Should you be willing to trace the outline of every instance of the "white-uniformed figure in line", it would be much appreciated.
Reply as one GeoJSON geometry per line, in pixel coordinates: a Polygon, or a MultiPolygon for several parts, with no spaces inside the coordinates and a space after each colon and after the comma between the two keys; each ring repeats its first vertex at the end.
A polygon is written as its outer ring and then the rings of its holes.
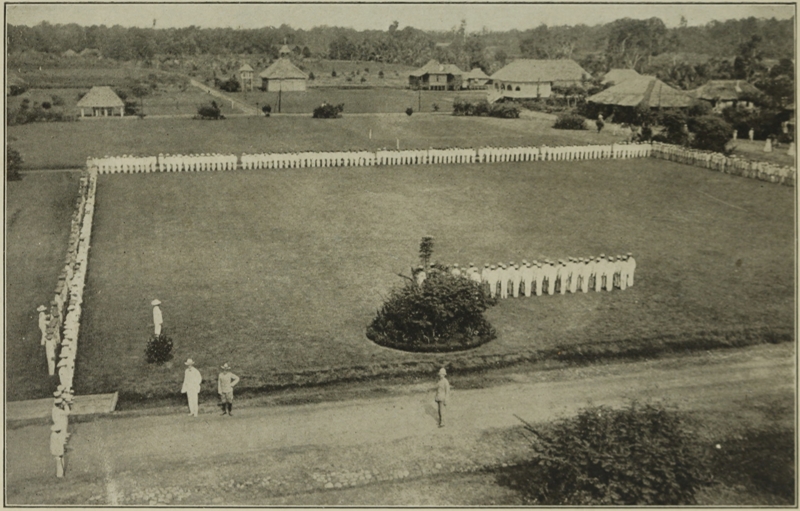
{"type": "Polygon", "coordinates": [[[50,447],[51,456],[54,456],[56,465],[56,478],[64,478],[64,460],[63,460],[67,435],[66,430],[62,429],[61,425],[54,424],[51,426],[50,447]]]}
{"type": "Polygon", "coordinates": [[[558,275],[558,269],[553,261],[548,261],[548,265],[546,269],[548,281],[547,286],[547,291],[548,295],[553,295],[556,290],[556,286],[558,275]]]}
{"type": "Polygon", "coordinates": [[[577,259],[571,256],[567,265],[567,269],[569,277],[569,291],[574,294],[577,290],[578,281],[580,276],[578,264],[577,259]]]}
{"type": "MultiPolygon", "coordinates": [[[[66,388],[72,388],[72,386],[74,375],[74,359],[70,358],[61,358],[58,363],[58,370],[59,380],[61,384],[66,388]]],[[[66,350],[62,350],[63,353],[66,350]]]]}
{"type": "Polygon", "coordinates": [[[500,281],[500,298],[505,300],[508,296],[508,284],[510,276],[509,272],[507,268],[504,263],[498,263],[498,274],[500,281]]]}
{"type": "Polygon", "coordinates": [[[154,334],[157,336],[161,334],[163,319],[162,312],[159,306],[161,303],[158,299],[154,299],[151,303],[153,307],[154,334]]]}
{"type": "Polygon", "coordinates": [[[522,279],[522,274],[521,269],[519,264],[515,264],[512,271],[511,276],[512,290],[512,294],[515,298],[519,297],[520,291],[520,287],[522,279]]]}
{"type": "Polygon", "coordinates": [[[630,287],[634,285],[634,275],[636,267],[636,263],[635,259],[632,254],[633,253],[627,252],[628,266],[628,276],[627,287],[630,287]]]}
{"type": "Polygon", "coordinates": [[[491,298],[496,296],[497,290],[497,285],[499,281],[500,277],[499,272],[499,268],[496,268],[495,265],[491,265],[490,267],[488,285],[489,283],[489,290],[491,298]]]}
{"type": "Polygon", "coordinates": [[[602,287],[602,280],[604,269],[604,260],[599,256],[595,259],[593,271],[594,275],[594,291],[599,292],[602,287]]]}
{"type": "Polygon", "coordinates": [[[534,272],[530,262],[523,260],[523,266],[521,269],[521,281],[524,285],[525,289],[525,297],[530,297],[532,293],[533,285],[533,276],[534,272]]]}
{"type": "Polygon", "coordinates": [[[606,287],[606,291],[612,291],[614,288],[614,282],[616,274],[616,264],[615,260],[613,256],[609,256],[608,260],[606,264],[607,268],[606,287]]]}
{"type": "Polygon", "coordinates": [[[460,277],[462,276],[461,271],[458,264],[454,263],[451,267],[450,274],[456,277],[460,277]]]}
{"type": "Polygon", "coordinates": [[[556,268],[556,272],[557,292],[560,294],[565,294],[567,286],[567,275],[566,264],[563,260],[559,259],[556,268]]]}
{"type": "Polygon", "coordinates": [[[491,271],[488,263],[486,263],[481,271],[480,276],[481,283],[485,286],[489,287],[490,273],[491,271]]]}
{"type": "Polygon", "coordinates": [[[542,296],[543,290],[544,270],[541,262],[534,260],[533,269],[533,279],[535,287],[535,292],[536,296],[542,296]]]}
{"type": "Polygon", "coordinates": [[[51,377],[55,374],[56,360],[56,344],[53,331],[51,327],[48,327],[45,340],[45,350],[48,368],[48,372],[51,377]]]}
{"type": "Polygon", "coordinates": [[[51,415],[53,423],[61,428],[61,431],[67,431],[68,427],[68,419],[70,411],[69,407],[62,397],[56,397],[51,411],[51,415]]]}
{"type": "Polygon", "coordinates": [[[482,279],[481,280],[481,275],[478,271],[477,267],[475,267],[473,263],[470,263],[470,267],[468,271],[468,276],[470,280],[479,284],[481,283],[482,279]]]}
{"type": "Polygon", "coordinates": [[[418,286],[422,286],[426,278],[426,273],[422,265],[419,265],[416,270],[415,275],[415,280],[418,286]]]}
{"type": "Polygon", "coordinates": [[[41,345],[44,345],[45,343],[47,333],[47,329],[49,321],[48,315],[46,313],[47,309],[44,305],[40,305],[37,309],[39,313],[38,318],[38,325],[41,332],[41,345]]]}

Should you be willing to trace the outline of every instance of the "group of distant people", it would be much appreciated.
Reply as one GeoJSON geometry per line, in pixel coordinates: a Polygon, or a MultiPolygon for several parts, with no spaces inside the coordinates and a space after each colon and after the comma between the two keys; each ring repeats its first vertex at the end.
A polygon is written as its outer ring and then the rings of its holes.
{"type": "Polygon", "coordinates": [[[520,263],[510,262],[506,264],[501,262],[496,265],[486,263],[481,271],[471,262],[467,268],[461,268],[457,263],[442,269],[433,262],[427,270],[421,265],[416,268],[413,276],[416,283],[421,287],[431,272],[445,271],[454,276],[466,278],[485,287],[490,296],[504,299],[509,297],[550,295],[570,293],[619,289],[624,290],[633,285],[636,266],[636,262],[631,252],[625,255],[589,257],[571,257],[554,261],[547,259],[541,262],[536,260],[529,262],[525,259],[520,263]]]}

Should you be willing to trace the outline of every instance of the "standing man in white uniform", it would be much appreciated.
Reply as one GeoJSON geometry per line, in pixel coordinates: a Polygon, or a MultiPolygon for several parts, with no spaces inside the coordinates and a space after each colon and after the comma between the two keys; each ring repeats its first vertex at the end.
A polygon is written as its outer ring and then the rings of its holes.
{"type": "Polygon", "coordinates": [[[163,319],[162,312],[159,306],[161,303],[158,299],[154,299],[151,303],[153,307],[153,313],[154,333],[157,337],[161,334],[163,319]]]}
{"type": "Polygon", "coordinates": [[[185,376],[181,392],[187,395],[189,410],[189,415],[196,417],[198,416],[198,395],[200,391],[200,386],[202,381],[202,377],[199,371],[194,366],[194,361],[190,357],[184,364],[188,367],[185,371],[185,376]]]}

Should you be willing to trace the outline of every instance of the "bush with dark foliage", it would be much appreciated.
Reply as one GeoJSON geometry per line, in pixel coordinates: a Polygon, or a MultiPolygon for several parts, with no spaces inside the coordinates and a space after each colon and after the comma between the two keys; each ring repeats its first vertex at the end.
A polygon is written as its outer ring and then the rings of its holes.
{"type": "Polygon", "coordinates": [[[210,105],[205,105],[198,107],[198,115],[200,119],[207,120],[215,120],[224,119],[224,118],[219,107],[215,101],[212,101],[210,105]]]}
{"type": "Polygon", "coordinates": [[[559,115],[553,126],[556,129],[579,130],[586,130],[586,120],[582,115],[566,113],[565,114],[559,115]]]}
{"type": "Polygon", "coordinates": [[[145,356],[147,363],[163,364],[173,358],[172,350],[173,348],[173,343],[172,339],[162,332],[159,336],[153,335],[148,342],[145,351],[145,356]]]}
{"type": "Polygon", "coordinates": [[[473,102],[458,98],[453,101],[453,115],[460,116],[489,116],[503,118],[519,118],[521,108],[512,102],[499,103],[490,104],[487,100],[483,99],[473,102]]]}
{"type": "Polygon", "coordinates": [[[562,420],[549,427],[538,429],[527,423],[525,429],[534,435],[531,441],[536,452],[534,464],[522,482],[524,496],[531,504],[580,506],[593,505],[621,506],[678,505],[695,504],[695,494],[699,488],[711,481],[709,473],[709,450],[698,447],[684,425],[680,416],[660,405],[639,405],[634,403],[618,411],[607,407],[593,407],[582,410],[576,417],[562,420]]]}
{"type": "Polygon", "coordinates": [[[407,107],[405,111],[406,115],[410,117],[412,115],[414,111],[412,107],[407,107]]]}
{"type": "Polygon", "coordinates": [[[313,111],[313,118],[321,118],[325,119],[340,118],[344,108],[344,104],[334,105],[325,103],[317,107],[313,111]]]}
{"type": "Polygon", "coordinates": [[[708,115],[689,119],[689,128],[694,134],[694,138],[691,144],[694,148],[722,153],[726,153],[726,145],[731,140],[733,128],[729,124],[719,117],[712,115],[708,115]]]}
{"type": "Polygon", "coordinates": [[[7,181],[15,181],[21,179],[21,175],[19,174],[23,161],[19,151],[13,148],[8,148],[6,155],[7,160],[6,169],[6,177],[7,181]]]}
{"type": "Polygon", "coordinates": [[[414,282],[409,282],[403,287],[392,292],[367,329],[367,337],[378,344],[402,350],[432,352],[465,350],[485,343],[497,337],[495,330],[483,316],[485,310],[496,302],[481,285],[462,277],[453,276],[442,266],[428,270],[426,278],[421,286],[414,282]]]}
{"type": "Polygon", "coordinates": [[[228,92],[239,92],[241,89],[240,83],[235,79],[230,79],[219,84],[219,88],[223,91],[228,92]]]}

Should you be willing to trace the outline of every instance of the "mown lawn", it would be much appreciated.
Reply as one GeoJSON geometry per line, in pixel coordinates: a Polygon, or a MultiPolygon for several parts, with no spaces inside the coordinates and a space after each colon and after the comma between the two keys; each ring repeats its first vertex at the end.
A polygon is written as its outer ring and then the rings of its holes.
{"type": "Polygon", "coordinates": [[[8,400],[48,396],[57,384],[57,379],[48,375],[44,349],[40,344],[37,306],[50,303],[66,252],[71,216],[77,195],[79,174],[74,173],[27,174],[20,180],[7,183],[6,222],[5,322],[6,390],[8,400]]]}
{"type": "Polygon", "coordinates": [[[528,349],[759,326],[790,328],[793,324],[793,189],[651,159],[636,160],[410,167],[105,176],[100,178],[76,382],[80,393],[115,390],[145,396],[179,392],[184,359],[192,356],[208,378],[222,362],[229,362],[243,379],[242,387],[255,388],[276,383],[276,374],[366,366],[379,373],[398,363],[418,361],[454,361],[463,357],[513,353],[528,349]],[[435,258],[445,263],[476,263],[634,252],[638,263],[635,287],[624,292],[580,294],[504,301],[487,314],[499,333],[498,339],[469,353],[443,356],[402,353],[376,346],[364,336],[365,327],[390,290],[404,281],[396,275],[415,264],[419,239],[427,233],[436,238],[435,258]],[[145,342],[152,332],[150,299],[162,299],[166,331],[175,338],[174,367],[149,367],[142,361],[145,342]]]}
{"type": "Polygon", "coordinates": [[[204,121],[181,118],[107,119],[66,123],[40,123],[8,127],[8,134],[16,140],[14,145],[22,153],[25,169],[82,167],[88,156],[135,154],[143,155],[208,153],[239,154],[246,152],[270,152],[395,148],[399,138],[401,148],[464,147],[528,145],[602,144],[622,139],[607,132],[552,130],[552,121],[537,119],[509,119],[458,117],[446,114],[426,115],[346,116],[340,119],[313,119],[309,116],[238,117],[219,121],[204,121]]]}

